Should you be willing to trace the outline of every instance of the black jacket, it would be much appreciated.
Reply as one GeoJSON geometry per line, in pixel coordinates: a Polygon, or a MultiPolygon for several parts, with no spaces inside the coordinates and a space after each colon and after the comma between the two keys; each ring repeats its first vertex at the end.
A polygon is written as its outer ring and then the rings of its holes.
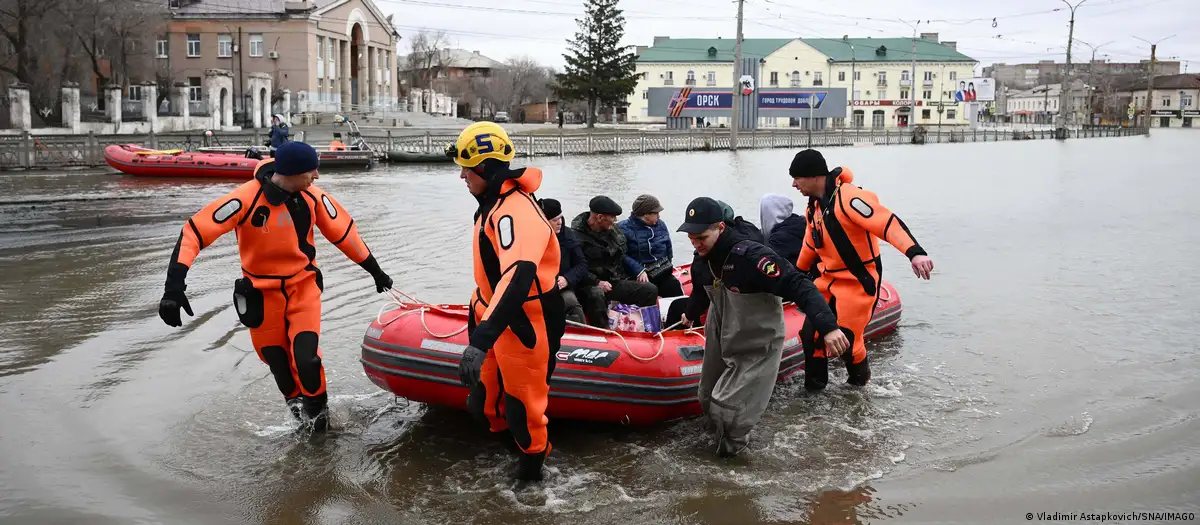
{"type": "Polygon", "coordinates": [[[768,246],[779,255],[794,265],[798,259],[804,243],[804,237],[807,227],[805,218],[796,214],[791,214],[771,230],[770,236],[768,240],[768,246]]]}
{"type": "Polygon", "coordinates": [[[821,336],[837,328],[836,318],[823,297],[808,277],[795,269],[793,264],[785,260],[760,242],[738,230],[727,228],[707,257],[696,256],[692,266],[692,292],[687,311],[688,318],[694,322],[708,309],[709,299],[703,287],[714,282],[709,263],[724,287],[742,293],[769,293],[796,304],[806,315],[821,336]]]}
{"type": "Polygon", "coordinates": [[[583,286],[593,286],[602,281],[612,282],[622,280],[629,280],[637,275],[633,271],[641,266],[627,255],[627,243],[624,235],[620,229],[614,225],[611,229],[601,232],[593,232],[588,225],[589,212],[583,212],[572,221],[571,227],[580,245],[588,266],[583,286]]]}
{"type": "Polygon", "coordinates": [[[560,246],[560,275],[566,278],[569,289],[575,289],[587,278],[588,266],[580,244],[573,231],[569,228],[563,227],[557,235],[560,246]]]}

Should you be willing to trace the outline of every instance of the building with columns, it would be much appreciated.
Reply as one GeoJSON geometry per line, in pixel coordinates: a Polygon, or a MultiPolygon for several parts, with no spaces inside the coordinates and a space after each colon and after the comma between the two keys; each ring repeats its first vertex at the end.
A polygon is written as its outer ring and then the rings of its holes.
{"type": "Polygon", "coordinates": [[[204,71],[215,69],[230,71],[233,77],[232,105],[239,114],[248,115],[262,89],[250,87],[264,85],[261,74],[270,75],[272,107],[283,113],[357,112],[395,108],[398,99],[394,65],[400,35],[372,0],[161,0],[169,4],[168,33],[157,38],[155,54],[159,71],[167,71],[172,81],[188,85],[188,100],[193,113],[205,110],[205,101],[219,95],[205,93],[204,71]],[[283,100],[290,100],[291,108],[281,108],[283,100]]]}

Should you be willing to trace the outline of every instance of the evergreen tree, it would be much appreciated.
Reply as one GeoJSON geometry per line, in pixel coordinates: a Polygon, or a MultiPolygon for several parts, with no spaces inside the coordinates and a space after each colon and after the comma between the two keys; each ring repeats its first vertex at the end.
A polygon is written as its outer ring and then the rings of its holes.
{"type": "Polygon", "coordinates": [[[563,55],[566,61],[565,73],[557,75],[556,93],[563,100],[585,100],[588,106],[587,123],[589,128],[594,127],[595,114],[599,105],[615,106],[624,102],[637,86],[636,57],[628,46],[620,45],[624,30],[625,21],[622,10],[616,8],[619,0],[586,0],[586,11],[583,17],[575,21],[579,27],[574,39],[569,41],[570,53],[563,55]]]}

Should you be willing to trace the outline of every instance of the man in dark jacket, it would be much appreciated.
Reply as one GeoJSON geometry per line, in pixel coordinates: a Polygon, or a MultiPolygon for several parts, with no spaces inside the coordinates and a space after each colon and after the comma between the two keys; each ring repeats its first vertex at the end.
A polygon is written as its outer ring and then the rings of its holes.
{"type": "Polygon", "coordinates": [[[641,195],[634,201],[630,217],[617,224],[626,238],[628,254],[638,264],[634,271],[638,273],[644,270],[653,284],[655,284],[661,297],[678,297],[684,295],[681,285],[673,273],[673,248],[669,229],[659,215],[663,209],[658,199],[651,195],[641,195]]]}
{"type": "Polygon", "coordinates": [[[581,246],[571,229],[563,228],[563,220],[561,203],[554,199],[541,199],[539,203],[556,234],[560,247],[560,269],[556,284],[562,293],[566,311],[566,318],[571,321],[579,323],[586,323],[586,319],[576,291],[587,276],[588,268],[581,246]]]}
{"type": "MultiPolygon", "coordinates": [[[[672,308],[668,313],[667,326],[671,326],[677,321],[682,321],[685,326],[693,326],[709,308],[709,296],[693,284],[690,295],[682,312],[672,303],[672,308]],[[675,318],[682,313],[682,318],[675,318]]],[[[737,215],[731,207],[723,201],[717,200],[716,202],[720,209],[722,218],[726,228],[733,230],[742,237],[765,245],[767,241],[761,230],[752,223],[737,215]]],[[[698,269],[693,265],[691,269],[693,283],[697,282],[697,272],[708,270],[704,269],[698,269]]],[[[694,251],[694,256],[698,254],[694,251]]]]}
{"type": "Polygon", "coordinates": [[[611,300],[619,303],[640,306],[651,306],[657,303],[658,291],[644,270],[638,270],[639,265],[627,255],[627,244],[623,233],[615,227],[616,219],[622,212],[621,207],[608,196],[597,196],[590,201],[588,212],[581,213],[573,221],[571,226],[579,241],[588,267],[587,275],[578,291],[586,315],[591,326],[608,328],[607,302],[611,300]]]}
{"type": "Polygon", "coordinates": [[[276,114],[272,116],[272,126],[269,133],[268,146],[274,150],[278,148],[288,141],[289,130],[282,114],[276,114]]]}
{"type": "Polygon", "coordinates": [[[686,232],[697,254],[693,264],[693,287],[703,289],[710,299],[705,330],[705,346],[698,397],[705,417],[716,434],[718,456],[735,456],[747,447],[751,431],[767,407],[776,378],[786,337],[782,301],[790,301],[803,311],[827,345],[839,351],[848,347],[849,341],[839,328],[832,311],[812,282],[758,240],[726,226],[720,204],[711,198],[701,197],[690,202],[681,231],[686,232]]]}

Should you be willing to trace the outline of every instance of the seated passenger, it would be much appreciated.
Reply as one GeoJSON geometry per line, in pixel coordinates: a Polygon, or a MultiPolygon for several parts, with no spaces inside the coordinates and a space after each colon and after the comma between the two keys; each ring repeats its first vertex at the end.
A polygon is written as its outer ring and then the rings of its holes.
{"type": "Polygon", "coordinates": [[[563,228],[563,219],[560,201],[552,199],[541,199],[539,203],[556,234],[560,247],[560,268],[556,286],[561,290],[566,312],[566,319],[574,322],[586,324],[586,319],[576,292],[587,276],[588,266],[580,245],[574,233],[569,228],[563,228]]]}
{"type": "Polygon", "coordinates": [[[789,262],[795,263],[803,246],[806,229],[806,221],[804,217],[793,213],[794,203],[791,198],[777,194],[768,194],[763,196],[760,202],[761,229],[763,234],[767,239],[767,245],[779,255],[789,262]]]}
{"type": "Polygon", "coordinates": [[[650,195],[641,195],[634,201],[631,216],[618,224],[626,239],[628,255],[637,263],[635,270],[639,273],[644,270],[650,281],[656,285],[660,297],[676,297],[684,295],[680,284],[673,274],[673,248],[668,227],[660,218],[660,213],[663,209],[658,199],[650,195]]]}
{"type": "Polygon", "coordinates": [[[644,270],[639,270],[639,264],[628,256],[625,236],[615,225],[616,219],[622,212],[621,207],[608,196],[597,196],[589,202],[589,211],[581,213],[572,221],[572,228],[580,243],[588,268],[587,275],[578,291],[589,325],[608,328],[608,301],[638,306],[652,306],[657,304],[658,291],[644,270]]]}

